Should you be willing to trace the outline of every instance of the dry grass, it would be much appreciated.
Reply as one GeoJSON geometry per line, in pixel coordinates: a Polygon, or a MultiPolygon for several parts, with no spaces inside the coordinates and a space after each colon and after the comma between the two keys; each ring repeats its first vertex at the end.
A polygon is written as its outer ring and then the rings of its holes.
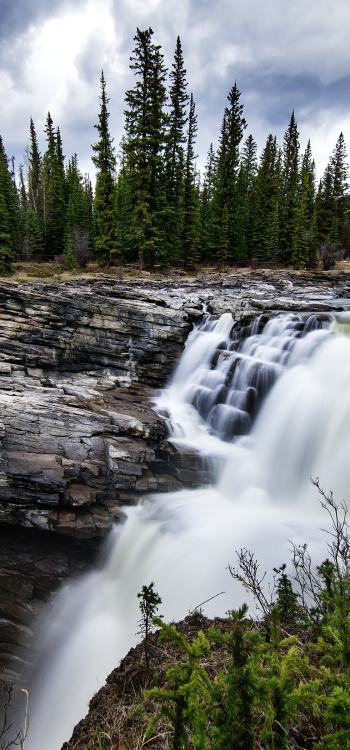
{"type": "MultiPolygon", "coordinates": [[[[95,695],[90,704],[90,710],[86,717],[76,726],[71,740],[63,746],[62,750],[169,750],[169,738],[171,734],[171,726],[162,719],[155,723],[154,731],[148,737],[146,731],[150,720],[158,714],[160,706],[156,701],[145,700],[144,689],[154,685],[165,686],[166,672],[171,666],[177,665],[184,655],[173,641],[160,641],[158,633],[150,635],[150,641],[152,657],[150,675],[145,668],[143,643],[131,650],[118,667],[107,679],[107,684],[95,695]]],[[[184,633],[191,640],[196,637],[199,628],[206,632],[210,626],[216,624],[225,629],[230,627],[229,621],[220,619],[213,621],[207,619],[199,614],[193,614],[177,625],[179,631],[184,633]]],[[[213,677],[222,669],[228,657],[227,647],[221,644],[213,646],[204,663],[209,674],[213,677]]]]}

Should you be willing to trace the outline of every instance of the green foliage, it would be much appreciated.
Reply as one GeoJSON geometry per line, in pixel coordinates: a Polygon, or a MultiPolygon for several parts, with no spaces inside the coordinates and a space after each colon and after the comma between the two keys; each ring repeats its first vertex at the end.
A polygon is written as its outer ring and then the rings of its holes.
{"type": "Polygon", "coordinates": [[[162,602],[161,598],[154,589],[154,584],[152,581],[148,586],[144,585],[138,594],[140,611],[141,611],[141,619],[139,623],[140,628],[138,633],[144,635],[144,648],[147,673],[149,672],[150,664],[150,658],[149,635],[152,630],[154,619],[162,602]]]}
{"type": "Polygon", "coordinates": [[[199,197],[195,182],[195,142],[197,131],[197,118],[193,96],[191,93],[188,127],[186,159],[184,182],[183,211],[183,248],[185,267],[192,268],[196,266],[200,259],[200,243],[199,216],[199,197]]]}
{"type": "Polygon", "coordinates": [[[130,214],[129,239],[139,259],[140,267],[152,267],[156,264],[165,265],[167,261],[164,234],[165,228],[164,223],[166,199],[163,163],[166,138],[166,119],[165,108],[166,90],[165,86],[166,70],[160,46],[152,43],[153,30],[150,28],[144,31],[138,29],[134,38],[135,46],[131,59],[131,69],[135,72],[136,80],[134,88],[126,92],[126,134],[124,150],[127,167],[125,173],[130,183],[129,195],[131,199],[130,214]]]}
{"type": "Polygon", "coordinates": [[[209,750],[210,746],[207,731],[208,720],[207,707],[211,703],[212,687],[211,682],[201,660],[210,651],[210,645],[203,632],[199,631],[192,643],[172,625],[166,625],[162,621],[158,621],[163,639],[168,639],[176,644],[183,656],[179,663],[167,670],[167,683],[165,688],[156,687],[146,691],[146,697],[155,699],[161,706],[161,712],[173,727],[173,735],[172,744],[173,750],[182,750],[190,747],[196,750],[209,750]]]}
{"type": "Polygon", "coordinates": [[[100,80],[101,89],[100,100],[100,108],[98,123],[95,127],[98,133],[98,141],[93,147],[93,155],[92,159],[97,169],[94,205],[94,226],[95,232],[94,241],[95,255],[100,265],[108,266],[112,257],[117,251],[114,205],[115,195],[115,159],[113,141],[109,129],[109,113],[107,107],[109,101],[106,91],[106,84],[103,71],[100,80]]]}
{"type": "Polygon", "coordinates": [[[7,156],[0,136],[0,274],[5,275],[11,273],[15,253],[18,249],[19,217],[19,200],[13,176],[10,171],[7,156]]]}
{"type": "Polygon", "coordinates": [[[324,492],[315,480],[322,497],[322,505],[329,516],[331,524],[328,548],[330,557],[314,570],[305,545],[292,550],[293,578],[288,574],[285,564],[274,570],[274,593],[270,603],[267,597],[262,598],[261,587],[264,577],[260,575],[254,556],[244,549],[238,555],[241,571],[240,578],[246,589],[254,593],[264,610],[264,619],[260,622],[247,618],[247,605],[229,613],[229,619],[204,632],[201,628],[190,637],[172,625],[156,621],[161,630],[160,638],[174,645],[177,655],[160,686],[156,685],[146,691],[146,698],[157,705],[149,724],[154,734],[159,723],[171,730],[171,748],[178,750],[289,750],[296,748],[315,750],[341,750],[350,746],[350,657],[349,647],[350,621],[350,541],[346,507],[337,505],[332,495],[324,492]]]}
{"type": "Polygon", "coordinates": [[[266,262],[275,262],[277,257],[279,224],[279,209],[281,169],[280,164],[280,157],[275,136],[269,134],[260,162],[255,185],[255,193],[254,210],[252,218],[252,227],[251,254],[255,263],[266,262]]]}
{"type": "Polygon", "coordinates": [[[225,108],[221,129],[213,200],[214,226],[215,224],[218,257],[221,264],[226,255],[233,259],[237,258],[238,244],[235,229],[235,211],[239,192],[238,183],[240,160],[239,148],[247,122],[243,116],[243,106],[240,102],[240,91],[235,83],[228,95],[228,104],[225,108]],[[223,231],[223,224],[226,225],[223,231]]]}
{"type": "MultiPolygon", "coordinates": [[[[165,211],[166,225],[165,239],[166,245],[166,259],[182,260],[184,256],[183,247],[183,211],[184,187],[186,191],[188,152],[186,162],[186,177],[185,173],[185,148],[186,140],[185,127],[188,120],[187,108],[189,101],[187,86],[186,74],[180,37],[177,37],[173,66],[169,74],[170,82],[170,88],[169,92],[170,106],[167,126],[164,160],[166,195],[166,207],[165,211]]],[[[193,131],[193,117],[189,130],[193,131]]],[[[189,196],[185,195],[185,203],[189,196]]]]}
{"type": "Polygon", "coordinates": [[[341,133],[319,186],[317,201],[318,237],[320,242],[330,241],[336,245],[340,244],[342,237],[342,229],[346,223],[349,212],[347,197],[348,185],[347,181],[348,173],[347,157],[345,143],[343,134],[341,133]]]}
{"type": "Polygon", "coordinates": [[[42,191],[42,205],[43,227],[46,253],[50,256],[62,254],[64,247],[65,215],[66,210],[65,201],[65,183],[64,160],[61,137],[59,128],[55,131],[53,125],[53,121],[49,111],[47,117],[45,129],[47,141],[47,148],[43,158],[41,170],[40,182],[42,191]]]}
{"type": "Polygon", "coordinates": [[[280,222],[279,255],[281,261],[284,265],[288,265],[292,261],[293,251],[293,243],[296,244],[296,237],[298,233],[298,226],[301,218],[298,212],[298,202],[300,187],[299,154],[300,147],[299,142],[299,135],[294,111],[293,110],[289,125],[284,137],[280,205],[280,222]]]}

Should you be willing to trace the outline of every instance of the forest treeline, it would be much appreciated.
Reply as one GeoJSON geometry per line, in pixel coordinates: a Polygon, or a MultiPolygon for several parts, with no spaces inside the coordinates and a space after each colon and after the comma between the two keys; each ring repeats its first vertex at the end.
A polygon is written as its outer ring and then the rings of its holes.
{"type": "Polygon", "coordinates": [[[294,110],[280,147],[274,134],[269,134],[259,159],[253,135],[248,135],[241,95],[236,82],[229,92],[224,110],[217,149],[210,145],[204,175],[199,175],[196,165],[197,114],[193,94],[189,92],[181,43],[178,36],[172,68],[167,70],[161,48],[154,40],[151,28],[136,31],[130,65],[135,77],[134,86],[125,93],[125,129],[118,155],[109,126],[109,101],[103,72],[100,81],[100,105],[95,143],[92,147],[92,159],[96,169],[96,183],[94,191],[88,175],[81,175],[77,154],[65,160],[60,130],[48,112],[45,126],[46,150],[41,155],[34,123],[31,118],[26,164],[16,172],[13,159],[9,160],[0,137],[0,271],[7,274],[16,258],[50,260],[60,258],[68,269],[84,265],[94,257],[100,265],[139,263],[141,268],[165,268],[175,265],[190,269],[204,263],[224,267],[234,264],[277,264],[299,268],[315,268],[320,255],[326,265],[347,253],[350,247],[350,205],[347,180],[348,170],[344,135],[340,134],[321,181],[316,186],[316,171],[310,141],[302,154],[294,110]]]}

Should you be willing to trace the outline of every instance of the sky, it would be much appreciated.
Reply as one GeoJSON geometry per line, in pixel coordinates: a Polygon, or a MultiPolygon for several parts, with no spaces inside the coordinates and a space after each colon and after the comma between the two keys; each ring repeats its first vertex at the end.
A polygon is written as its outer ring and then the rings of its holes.
{"type": "Polygon", "coordinates": [[[111,129],[117,147],[123,134],[124,91],[133,85],[133,75],[128,66],[136,28],[153,27],[155,41],[161,44],[167,65],[171,67],[177,34],[181,37],[189,85],[197,105],[199,131],[197,143],[198,165],[202,170],[210,142],[216,145],[227,94],[236,80],[241,91],[245,117],[248,123],[246,134],[252,133],[261,151],[269,131],[276,134],[281,144],[293,107],[296,113],[302,148],[310,137],[319,177],[322,174],[340,131],[344,132],[350,154],[350,55],[349,48],[350,2],[345,0],[0,0],[0,130],[8,155],[15,155],[17,165],[24,163],[31,115],[35,123],[42,151],[44,147],[43,127],[47,111],[51,112],[55,126],[60,126],[65,155],[78,153],[81,171],[92,173],[91,146],[97,136],[93,126],[97,121],[100,71],[104,69],[110,99],[111,129]]]}

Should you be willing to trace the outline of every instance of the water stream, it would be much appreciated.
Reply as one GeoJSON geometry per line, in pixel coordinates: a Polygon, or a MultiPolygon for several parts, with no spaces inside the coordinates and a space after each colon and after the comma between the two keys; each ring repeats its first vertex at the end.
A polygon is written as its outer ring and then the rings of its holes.
{"type": "Polygon", "coordinates": [[[167,417],[171,439],[197,449],[212,463],[215,479],[210,487],[147,497],[139,506],[126,509],[127,521],[113,531],[109,539],[107,559],[101,568],[62,589],[42,621],[37,637],[40,644],[40,682],[31,695],[29,750],[58,750],[87,710],[88,701],[137,638],[138,603],[136,595],[143,585],[153,581],[163,600],[162,612],[167,619],[180,619],[199,603],[222,591],[227,592],[207,606],[206,614],[220,614],[248,599],[246,594],[230,576],[226,565],[234,560],[235,550],[248,546],[268,570],[288,560],[290,540],[308,543],[315,560],[320,559],[325,543],[319,527],[325,524],[310,476],[319,476],[324,487],[332,488],[337,498],[346,499],[350,482],[350,339],[342,333],[342,326],[315,316],[282,315],[269,320],[257,318],[248,331],[234,324],[231,315],[225,314],[216,322],[207,316],[200,328],[193,329],[172,380],[156,401],[156,408],[167,417]]]}

